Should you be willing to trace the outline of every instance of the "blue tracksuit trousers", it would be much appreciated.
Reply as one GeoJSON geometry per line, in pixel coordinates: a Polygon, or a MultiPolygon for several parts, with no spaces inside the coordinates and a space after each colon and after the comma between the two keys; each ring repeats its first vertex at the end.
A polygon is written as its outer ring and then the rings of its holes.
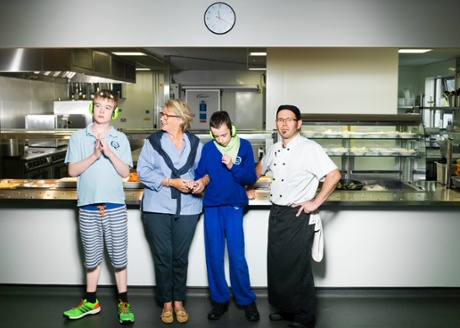
{"type": "Polygon", "coordinates": [[[230,292],[228,284],[225,277],[224,260],[225,248],[225,240],[227,243],[227,247],[229,262],[230,281],[233,294],[238,305],[245,306],[255,301],[257,297],[251,289],[248,266],[245,257],[244,237],[243,226],[243,208],[236,209],[230,206],[222,206],[218,207],[204,207],[204,225],[207,272],[211,298],[214,303],[221,303],[229,301],[230,297],[230,292]]]}

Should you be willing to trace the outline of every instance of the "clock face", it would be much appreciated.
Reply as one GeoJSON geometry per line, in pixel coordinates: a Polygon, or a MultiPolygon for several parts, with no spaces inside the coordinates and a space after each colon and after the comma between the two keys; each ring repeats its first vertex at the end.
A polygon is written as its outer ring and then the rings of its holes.
{"type": "Polygon", "coordinates": [[[204,22],[207,28],[212,32],[219,35],[227,33],[234,27],[236,19],[235,13],[231,6],[225,3],[221,2],[217,2],[210,5],[206,10],[204,16],[204,22]]]}

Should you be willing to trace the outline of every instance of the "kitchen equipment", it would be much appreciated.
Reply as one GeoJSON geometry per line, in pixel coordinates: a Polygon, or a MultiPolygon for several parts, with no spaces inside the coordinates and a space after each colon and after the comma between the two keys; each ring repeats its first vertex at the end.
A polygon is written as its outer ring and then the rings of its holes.
{"type": "Polygon", "coordinates": [[[84,128],[92,122],[92,116],[89,111],[89,107],[91,103],[91,100],[80,100],[78,101],[54,101],[53,106],[53,111],[55,115],[62,115],[63,119],[67,121],[68,128],[77,129],[84,128]]]}
{"type": "Polygon", "coordinates": [[[356,180],[348,179],[340,179],[337,185],[336,189],[339,190],[360,190],[364,187],[364,183],[360,181],[356,180]]]}
{"type": "Polygon", "coordinates": [[[3,156],[8,157],[19,157],[24,155],[25,144],[25,140],[15,139],[8,139],[6,140],[2,140],[2,152],[3,156]]]}
{"type": "Polygon", "coordinates": [[[438,183],[445,185],[446,183],[446,170],[447,164],[438,162],[434,162],[436,163],[437,173],[436,178],[438,183]]]}
{"type": "Polygon", "coordinates": [[[27,147],[24,156],[20,157],[7,157],[3,158],[3,176],[5,177],[19,179],[58,179],[68,175],[67,171],[67,167],[64,163],[66,152],[66,147],[58,148],[39,148],[27,147]]]}
{"type": "Polygon", "coordinates": [[[447,146],[447,153],[446,158],[447,162],[446,171],[446,187],[449,188],[451,187],[452,164],[453,148],[453,140],[455,140],[451,137],[448,137],[447,146]]]}
{"type": "MultiPolygon", "coordinates": [[[[25,125],[26,129],[31,130],[53,130],[62,128],[66,128],[66,121],[62,115],[25,115],[25,125]]],[[[47,147],[54,148],[66,145],[66,140],[46,139],[28,139],[28,147],[47,147]]]]}

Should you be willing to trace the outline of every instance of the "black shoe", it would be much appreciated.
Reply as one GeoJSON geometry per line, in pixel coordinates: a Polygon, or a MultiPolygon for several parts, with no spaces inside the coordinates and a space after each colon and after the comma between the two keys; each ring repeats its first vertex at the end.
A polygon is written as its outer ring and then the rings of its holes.
{"type": "Polygon", "coordinates": [[[246,306],[244,306],[245,315],[247,320],[248,321],[252,322],[257,321],[260,319],[260,316],[255,302],[253,302],[246,306]]]}
{"type": "Polygon", "coordinates": [[[291,322],[288,326],[288,328],[308,328],[308,327],[300,323],[296,322],[291,322]]]}
{"type": "Polygon", "coordinates": [[[291,321],[293,317],[293,315],[283,311],[278,311],[269,314],[269,319],[272,321],[291,321]]]}
{"type": "Polygon", "coordinates": [[[214,303],[212,308],[210,312],[208,314],[208,319],[211,320],[219,320],[228,309],[228,302],[224,302],[226,303],[214,303]]]}
{"type": "Polygon", "coordinates": [[[291,322],[288,326],[288,328],[315,328],[316,324],[316,319],[314,315],[311,320],[307,322],[302,322],[302,323],[295,321],[291,322]]]}

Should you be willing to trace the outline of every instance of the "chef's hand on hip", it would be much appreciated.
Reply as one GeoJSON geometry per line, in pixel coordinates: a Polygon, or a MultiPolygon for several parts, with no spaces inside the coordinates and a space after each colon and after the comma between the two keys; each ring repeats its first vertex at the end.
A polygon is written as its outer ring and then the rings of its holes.
{"type": "Polygon", "coordinates": [[[292,205],[293,208],[300,207],[296,215],[296,217],[299,217],[301,215],[302,211],[306,213],[306,214],[310,214],[311,213],[317,209],[316,205],[311,201],[305,201],[305,202],[292,205]]]}

